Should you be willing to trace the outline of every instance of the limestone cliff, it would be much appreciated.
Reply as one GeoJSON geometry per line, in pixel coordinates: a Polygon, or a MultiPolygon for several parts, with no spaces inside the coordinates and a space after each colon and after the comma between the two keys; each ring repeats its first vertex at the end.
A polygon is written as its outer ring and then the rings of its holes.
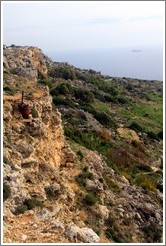
{"type": "Polygon", "coordinates": [[[162,193],[158,190],[147,195],[143,188],[132,184],[122,175],[117,173],[107,165],[106,160],[103,156],[80,145],[73,142],[67,143],[64,135],[63,126],[60,113],[52,102],[48,87],[42,85],[37,82],[39,74],[46,77],[49,68],[54,63],[44,55],[40,49],[32,47],[4,47],[4,88],[3,107],[4,111],[3,140],[4,161],[3,168],[3,181],[5,193],[3,210],[4,216],[4,243],[77,243],[82,242],[86,243],[133,242],[148,242],[152,239],[157,242],[161,242],[162,220],[162,193]],[[30,112],[28,119],[23,118],[19,110],[22,90],[24,93],[23,103],[29,106],[30,112]]]}
{"type": "Polygon", "coordinates": [[[14,74],[16,74],[21,75],[26,77],[30,80],[37,80],[38,76],[38,73],[40,73],[44,76],[48,75],[47,74],[47,62],[51,62],[51,60],[46,57],[39,48],[35,47],[13,47],[15,48],[9,47],[11,48],[4,47],[4,57],[3,59],[4,71],[8,71],[14,74]]]}

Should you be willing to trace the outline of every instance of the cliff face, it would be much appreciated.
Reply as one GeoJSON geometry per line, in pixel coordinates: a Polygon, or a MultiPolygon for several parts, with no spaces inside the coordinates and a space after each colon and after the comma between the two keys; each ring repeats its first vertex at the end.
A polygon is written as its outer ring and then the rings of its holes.
{"type": "Polygon", "coordinates": [[[9,48],[5,47],[3,52],[4,52],[3,64],[4,66],[4,71],[8,71],[12,73],[13,74],[21,75],[26,77],[30,80],[37,80],[38,77],[38,73],[40,73],[44,76],[48,75],[47,74],[47,62],[51,62],[42,52],[39,48],[35,47],[21,47],[9,48]]]}
{"type": "MultiPolygon", "coordinates": [[[[63,131],[61,116],[57,109],[52,107],[52,98],[47,87],[36,84],[39,71],[44,77],[47,73],[46,60],[40,50],[36,48],[19,47],[18,49],[4,48],[4,83],[7,88],[12,88],[15,92],[10,94],[4,92],[4,102],[3,106],[4,110],[4,149],[3,183],[10,188],[10,197],[4,201],[4,242],[69,242],[72,240],[72,231],[70,234],[70,227],[74,224],[73,220],[78,214],[78,210],[75,206],[75,190],[77,190],[77,184],[73,180],[79,169],[76,165],[79,160],[66,142],[63,131]],[[24,119],[19,111],[19,107],[21,103],[21,92],[23,88],[24,94],[24,104],[28,105],[30,109],[29,119],[24,119]],[[49,232],[52,227],[53,233],[49,232]],[[43,232],[48,229],[48,233],[43,232]],[[17,88],[15,85],[19,82],[17,88]],[[75,166],[75,171],[72,167],[75,166]]],[[[83,231],[77,226],[81,239],[86,242],[98,242],[99,238],[95,232],[90,228],[85,227],[83,222],[83,231]]]]}
{"type": "Polygon", "coordinates": [[[47,70],[54,64],[38,48],[30,47],[4,48],[4,105],[4,127],[3,148],[4,152],[3,179],[5,194],[3,211],[4,215],[4,243],[60,243],[83,242],[87,243],[106,242],[151,242],[150,240],[157,242],[161,241],[162,221],[162,193],[158,190],[149,194],[141,187],[132,184],[122,175],[117,173],[106,164],[106,159],[101,155],[73,142],[67,143],[64,134],[61,115],[57,109],[52,103],[52,98],[49,94],[48,87],[40,85],[37,81],[39,72],[47,78],[47,70]],[[19,110],[21,99],[21,91],[24,91],[24,104],[29,105],[30,110],[29,119],[24,119],[19,110]]]}

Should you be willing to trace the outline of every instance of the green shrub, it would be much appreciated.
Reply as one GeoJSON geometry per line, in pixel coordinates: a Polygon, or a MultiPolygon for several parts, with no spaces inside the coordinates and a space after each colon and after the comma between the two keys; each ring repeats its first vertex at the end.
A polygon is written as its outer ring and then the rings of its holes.
{"type": "Polygon", "coordinates": [[[116,97],[109,95],[105,95],[104,97],[107,102],[110,102],[117,103],[117,97],[116,97]]]}
{"type": "Polygon", "coordinates": [[[81,104],[80,103],[79,108],[87,112],[89,112],[89,113],[94,115],[98,113],[97,112],[91,105],[85,104],[81,104]]]}
{"type": "Polygon", "coordinates": [[[75,98],[81,100],[82,102],[90,104],[91,103],[94,101],[94,97],[93,93],[87,90],[83,89],[78,88],[80,89],[75,90],[75,98]]]}
{"type": "Polygon", "coordinates": [[[95,204],[98,199],[99,199],[98,196],[97,196],[93,193],[90,192],[85,196],[84,200],[86,204],[91,206],[95,204]]]}
{"type": "Polygon", "coordinates": [[[10,197],[11,195],[11,191],[10,186],[5,183],[3,185],[3,199],[4,201],[10,197]]]}
{"type": "Polygon", "coordinates": [[[4,91],[11,95],[14,95],[14,90],[7,86],[6,85],[3,89],[4,91]]]}
{"type": "Polygon", "coordinates": [[[64,66],[55,67],[50,70],[49,73],[50,76],[56,78],[62,78],[66,80],[70,79],[72,80],[76,78],[76,75],[74,70],[68,66],[66,65],[62,65],[64,66]]]}
{"type": "Polygon", "coordinates": [[[79,159],[82,160],[84,156],[81,150],[77,151],[77,155],[81,158],[79,159]]]}
{"type": "Polygon", "coordinates": [[[29,198],[31,199],[26,199],[23,204],[28,207],[26,208],[29,210],[30,210],[37,206],[39,207],[43,207],[43,201],[40,201],[34,198],[29,198]]]}
{"type": "Polygon", "coordinates": [[[62,98],[62,96],[54,96],[53,99],[53,103],[56,105],[63,105],[68,106],[72,108],[76,107],[75,106],[75,103],[71,100],[67,98],[62,98]]]}
{"type": "Polygon", "coordinates": [[[40,80],[46,79],[45,75],[39,71],[38,72],[38,78],[39,80],[42,79],[40,80]]]}
{"type": "Polygon", "coordinates": [[[157,187],[157,179],[153,176],[149,176],[144,174],[144,175],[141,174],[139,175],[140,174],[136,175],[134,180],[132,182],[137,185],[142,187],[142,188],[146,190],[155,191],[157,187]]]}
{"type": "Polygon", "coordinates": [[[107,238],[108,238],[116,242],[117,243],[124,243],[124,242],[114,231],[114,230],[107,229],[106,232],[106,234],[107,238]]]}
{"type": "Polygon", "coordinates": [[[38,82],[39,83],[43,85],[47,86],[51,89],[53,86],[52,82],[50,80],[44,79],[39,79],[38,82]]]}
{"type": "Polygon", "coordinates": [[[153,133],[155,132],[149,131],[148,130],[147,135],[148,137],[152,139],[154,139],[158,141],[159,141],[159,136],[158,138],[157,134],[153,133]]]}
{"type": "Polygon", "coordinates": [[[126,97],[122,96],[118,96],[117,99],[118,103],[123,104],[124,104],[128,103],[128,99],[126,97]]]}
{"type": "Polygon", "coordinates": [[[115,123],[107,113],[103,112],[95,112],[94,116],[96,119],[97,120],[103,125],[108,127],[112,127],[115,126],[115,123]]]}
{"type": "Polygon", "coordinates": [[[34,118],[38,118],[39,116],[38,111],[33,107],[31,110],[32,117],[34,118]]]}
{"type": "Polygon", "coordinates": [[[163,130],[162,130],[158,132],[157,136],[159,139],[163,139],[163,130]]]}
{"type": "Polygon", "coordinates": [[[119,91],[117,87],[111,85],[108,89],[107,92],[111,94],[113,96],[117,96],[119,93],[119,91]]]}
{"type": "Polygon", "coordinates": [[[60,195],[60,191],[52,186],[47,186],[49,187],[45,187],[45,191],[48,199],[51,200],[55,199],[56,198],[60,195]]]}
{"type": "Polygon", "coordinates": [[[93,180],[94,176],[92,175],[94,174],[88,171],[88,167],[86,167],[88,166],[84,167],[83,172],[82,172],[75,177],[77,178],[75,178],[79,185],[85,187],[86,185],[86,180],[88,179],[93,180]]]}
{"type": "Polygon", "coordinates": [[[62,83],[58,85],[55,87],[55,88],[50,91],[50,92],[52,96],[56,96],[60,94],[63,95],[72,95],[73,93],[73,87],[68,83],[62,83]]]}
{"type": "Polygon", "coordinates": [[[21,214],[28,210],[28,207],[26,205],[22,204],[23,205],[19,205],[16,209],[14,213],[16,215],[21,214]]]}
{"type": "Polygon", "coordinates": [[[107,101],[104,95],[103,96],[100,92],[96,91],[93,91],[93,94],[95,98],[102,102],[106,102],[107,101]]]}
{"type": "Polygon", "coordinates": [[[143,132],[143,128],[137,123],[136,122],[132,122],[129,127],[131,129],[136,131],[137,132],[143,132]]]}

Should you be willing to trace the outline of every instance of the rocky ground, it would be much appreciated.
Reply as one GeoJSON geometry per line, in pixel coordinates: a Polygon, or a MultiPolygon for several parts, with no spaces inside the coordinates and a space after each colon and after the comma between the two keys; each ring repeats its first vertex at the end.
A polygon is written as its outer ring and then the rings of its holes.
{"type": "MultiPolygon", "coordinates": [[[[61,105],[57,106],[53,103],[47,86],[37,82],[39,78],[47,78],[53,66],[58,66],[44,55],[40,49],[33,47],[4,47],[4,94],[3,101],[4,114],[3,118],[4,122],[4,143],[3,148],[4,152],[3,177],[4,190],[3,223],[3,243],[116,243],[155,243],[162,242],[162,220],[163,213],[162,204],[163,200],[162,189],[162,170],[161,157],[162,141],[149,140],[146,134],[139,134],[126,126],[123,118],[116,127],[106,127],[92,114],[81,109],[75,109],[61,105]],[[71,121],[70,114],[77,120],[78,129],[88,128],[103,135],[109,147],[113,150],[110,154],[114,163],[109,164],[106,156],[97,149],[88,148],[72,138],[66,138],[64,131],[71,121]],[[133,178],[128,171],[124,172],[120,165],[124,159],[134,166],[143,167],[143,171],[133,178]],[[31,111],[28,120],[23,118],[19,110],[22,90],[25,92],[24,103],[29,105],[31,111]],[[157,179],[158,184],[157,188],[152,187],[152,183],[142,185],[144,180],[151,183],[148,174],[157,179]],[[127,155],[122,148],[124,144],[128,146],[127,155]],[[144,178],[138,186],[138,179],[144,178]],[[153,145],[154,155],[150,155],[153,145]],[[117,147],[121,150],[116,153],[117,147]],[[158,148],[157,155],[154,149],[158,148]],[[115,169],[116,164],[120,169],[115,169]]],[[[73,78],[71,83],[74,87],[79,84],[83,89],[85,82],[73,78]]],[[[118,121],[117,107],[111,107],[115,114],[118,121]]],[[[49,78],[53,82],[54,76],[49,78]]],[[[94,84],[89,86],[94,89],[94,84]]],[[[79,102],[74,98],[76,104],[79,102]]]]}

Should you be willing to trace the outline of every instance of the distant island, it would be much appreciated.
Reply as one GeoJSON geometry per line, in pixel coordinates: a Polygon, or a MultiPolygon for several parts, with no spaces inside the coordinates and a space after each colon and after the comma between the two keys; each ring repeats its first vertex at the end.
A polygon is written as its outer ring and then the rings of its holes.
{"type": "Polygon", "coordinates": [[[142,50],[140,49],[135,49],[131,50],[131,52],[142,52],[142,50]]]}

